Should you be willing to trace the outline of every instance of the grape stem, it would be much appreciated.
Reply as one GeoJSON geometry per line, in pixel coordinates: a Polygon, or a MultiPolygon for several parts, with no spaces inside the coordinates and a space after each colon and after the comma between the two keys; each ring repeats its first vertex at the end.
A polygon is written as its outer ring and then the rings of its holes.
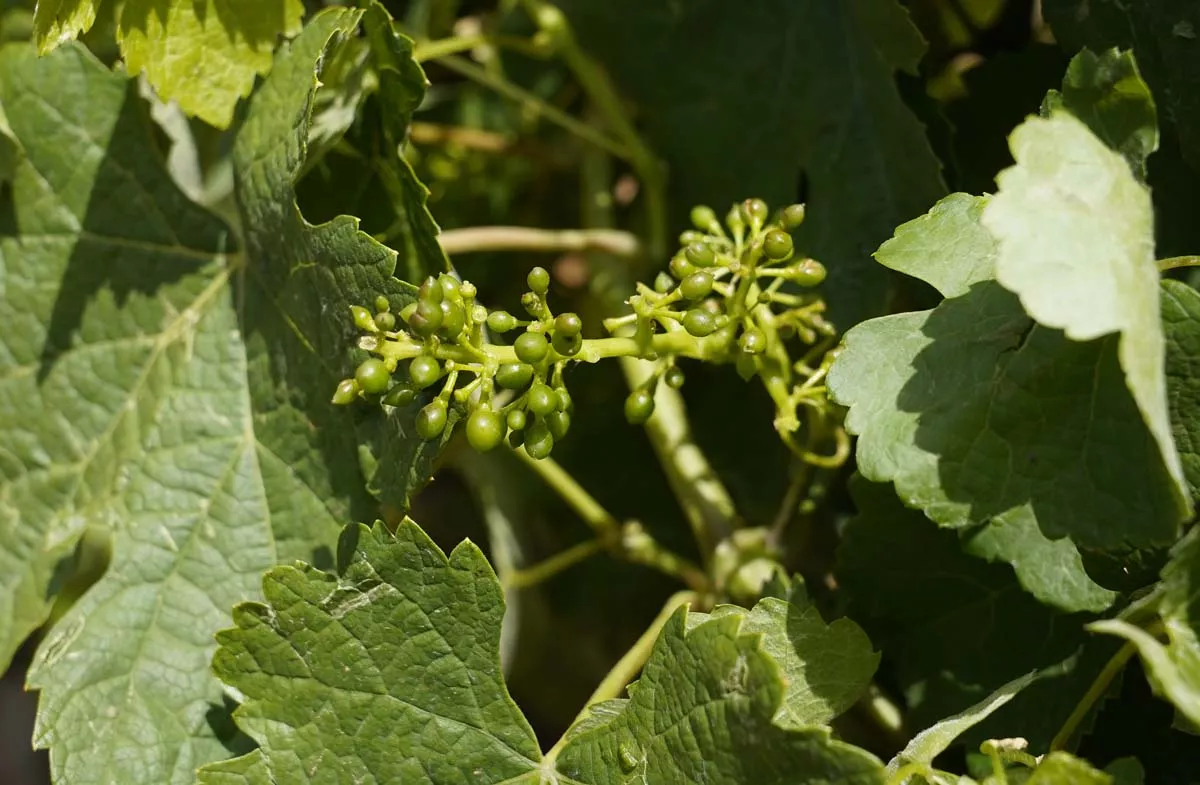
{"type": "Polygon", "coordinates": [[[1192,256],[1183,256],[1173,257],[1161,260],[1157,264],[1160,272],[1164,272],[1175,269],[1200,266],[1200,256],[1190,255],[1192,256]]]}
{"type": "Polygon", "coordinates": [[[528,588],[546,581],[593,556],[606,550],[604,542],[598,538],[580,543],[529,567],[514,570],[501,580],[504,590],[514,590],[528,588]]]}
{"type": "Polygon", "coordinates": [[[573,230],[550,230],[512,226],[478,226],[444,231],[439,237],[443,250],[450,255],[490,251],[571,252],[603,251],[617,256],[631,258],[641,256],[643,250],[637,236],[627,232],[609,229],[573,230]]]}

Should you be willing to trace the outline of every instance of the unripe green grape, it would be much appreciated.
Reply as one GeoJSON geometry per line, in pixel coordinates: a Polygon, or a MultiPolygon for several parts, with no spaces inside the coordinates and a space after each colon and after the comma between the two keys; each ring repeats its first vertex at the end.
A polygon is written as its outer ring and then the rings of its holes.
{"type": "Polygon", "coordinates": [[[390,309],[390,303],[387,297],[383,295],[379,295],[375,299],[374,303],[376,312],[388,312],[390,309]]]}
{"type": "Polygon", "coordinates": [[[403,407],[412,403],[416,398],[416,392],[414,388],[408,385],[398,385],[394,387],[383,397],[382,402],[387,405],[397,407],[403,407]]]}
{"type": "Polygon", "coordinates": [[[785,341],[791,339],[796,334],[796,329],[793,324],[785,322],[779,325],[776,332],[780,339],[785,341]]]}
{"type": "Polygon", "coordinates": [[[538,318],[542,310],[542,304],[538,294],[531,292],[527,292],[522,295],[521,301],[522,306],[529,315],[538,318]]]}
{"type": "Polygon", "coordinates": [[[468,281],[462,281],[459,285],[459,293],[464,302],[475,299],[477,293],[477,289],[474,284],[468,281]]]}
{"type": "Polygon", "coordinates": [[[683,371],[677,366],[672,366],[664,372],[664,382],[673,389],[680,389],[683,385],[685,381],[685,376],[683,371]]]}
{"type": "Polygon", "coordinates": [[[383,361],[376,358],[369,358],[361,363],[356,370],[355,379],[360,389],[367,394],[381,394],[388,389],[391,375],[383,361]]]}
{"type": "Polygon", "coordinates": [[[665,272],[659,272],[656,277],[654,283],[654,287],[655,291],[661,294],[666,294],[676,287],[675,279],[665,272]]]}
{"type": "Polygon", "coordinates": [[[522,432],[524,436],[524,447],[528,455],[536,460],[542,460],[549,456],[554,446],[554,438],[548,426],[543,422],[535,422],[522,432]]]}
{"type": "Polygon", "coordinates": [[[359,395],[359,386],[356,380],[354,378],[341,380],[338,384],[332,397],[331,402],[335,405],[346,405],[352,403],[359,395]]]}
{"type": "Polygon", "coordinates": [[[781,220],[781,224],[786,231],[794,231],[803,223],[806,213],[806,209],[804,204],[793,204],[788,206],[782,211],[781,220]]]}
{"type": "Polygon", "coordinates": [[[499,445],[505,435],[505,423],[499,415],[490,409],[481,408],[474,411],[468,419],[466,430],[468,443],[478,452],[487,452],[499,445]]]}
{"type": "Polygon", "coordinates": [[[444,430],[447,422],[447,405],[441,398],[436,398],[420,410],[417,416],[415,425],[418,435],[426,441],[432,440],[440,436],[444,430]]]}
{"type": "Polygon", "coordinates": [[[764,333],[756,328],[748,328],[742,334],[739,339],[739,345],[743,352],[753,355],[761,353],[765,351],[767,347],[767,339],[764,333]]]}
{"type": "Polygon", "coordinates": [[[510,448],[514,449],[519,449],[524,443],[524,429],[520,430],[510,430],[507,438],[510,448]]]}
{"type": "Polygon", "coordinates": [[[805,259],[787,268],[787,279],[794,282],[803,287],[814,287],[822,283],[826,278],[827,270],[821,263],[811,259],[805,259]]]}
{"type": "Polygon", "coordinates": [[[706,236],[704,233],[691,230],[685,230],[680,235],[678,239],[681,246],[686,246],[691,243],[698,242],[703,242],[706,236]]]}
{"type": "Polygon", "coordinates": [[[693,308],[684,315],[682,323],[686,331],[694,337],[704,337],[713,333],[717,328],[716,317],[710,312],[702,308],[693,308]]]}
{"type": "Polygon", "coordinates": [[[583,340],[579,334],[569,337],[556,332],[552,339],[552,346],[559,355],[566,357],[571,357],[578,353],[582,346],[583,340]]]}
{"type": "Polygon", "coordinates": [[[527,416],[525,411],[521,409],[513,409],[508,412],[506,419],[507,425],[510,430],[519,431],[525,428],[527,423],[527,416]]]}
{"type": "Polygon", "coordinates": [[[763,242],[763,249],[768,259],[775,261],[781,261],[789,257],[793,251],[793,241],[789,234],[779,230],[771,230],[766,235],[763,242]]]}
{"type": "Polygon", "coordinates": [[[634,425],[644,424],[654,412],[655,404],[653,393],[649,390],[644,388],[637,388],[631,392],[625,401],[624,408],[625,416],[628,422],[634,425]]]}
{"type": "Polygon", "coordinates": [[[707,296],[712,291],[713,283],[713,278],[708,272],[698,272],[689,276],[682,281],[680,285],[680,292],[687,300],[699,300],[707,296]]]}
{"type": "Polygon", "coordinates": [[[443,315],[441,330],[450,340],[456,339],[462,332],[466,323],[466,314],[462,305],[449,299],[444,299],[440,305],[443,315]]]}
{"type": "Polygon", "coordinates": [[[550,277],[548,271],[539,266],[531,269],[527,276],[527,283],[530,290],[540,295],[544,295],[548,291],[550,283],[550,277]]]}
{"type": "Polygon", "coordinates": [[[509,332],[518,326],[518,320],[506,311],[498,310],[490,313],[487,317],[487,324],[489,329],[497,333],[503,334],[509,332]]]}
{"type": "Polygon", "coordinates": [[[396,316],[388,311],[382,311],[375,314],[373,318],[375,323],[379,329],[388,332],[395,330],[396,320],[396,316]]]}
{"type": "Polygon", "coordinates": [[[525,363],[532,364],[538,363],[547,355],[549,347],[543,334],[534,332],[525,332],[519,336],[514,343],[514,351],[518,360],[525,363]]]}
{"type": "Polygon", "coordinates": [[[745,218],[742,210],[740,206],[735,204],[730,209],[726,216],[726,225],[736,234],[745,230],[745,218]]]}
{"type": "Polygon", "coordinates": [[[570,411],[573,407],[573,402],[569,393],[565,387],[559,387],[555,392],[558,398],[558,410],[565,412],[570,411]]]}
{"type": "Polygon", "coordinates": [[[444,316],[440,304],[433,304],[426,300],[419,300],[415,310],[408,320],[410,328],[418,335],[425,338],[431,337],[441,326],[444,316]]]}
{"type": "Polygon", "coordinates": [[[669,270],[671,275],[681,281],[698,270],[683,256],[676,256],[669,262],[669,270]]]}
{"type": "Polygon", "coordinates": [[[694,226],[698,229],[705,232],[714,232],[713,227],[715,223],[719,229],[716,215],[712,208],[704,205],[699,205],[692,208],[690,212],[690,218],[694,226]]]}
{"type": "Polygon", "coordinates": [[[735,363],[735,367],[738,374],[744,381],[748,381],[757,374],[757,363],[754,355],[744,353],[740,353],[735,363]]]}
{"type": "Polygon", "coordinates": [[[351,307],[352,318],[356,326],[361,330],[375,333],[378,329],[370,312],[364,307],[355,305],[351,307]]]}
{"type": "Polygon", "coordinates": [[[462,298],[460,290],[460,282],[452,276],[446,273],[439,274],[438,280],[443,290],[444,298],[457,302],[461,302],[462,298]]]}
{"type": "Polygon", "coordinates": [[[533,385],[527,394],[526,403],[528,409],[537,415],[544,416],[557,410],[559,401],[557,396],[551,388],[539,382],[533,385]]]}
{"type": "Polygon", "coordinates": [[[566,312],[558,315],[555,320],[554,326],[555,332],[569,338],[580,334],[583,326],[582,321],[577,314],[570,312],[566,312]]]}
{"type": "Polygon", "coordinates": [[[418,299],[423,302],[427,302],[436,305],[440,305],[444,298],[444,291],[439,281],[432,276],[425,278],[418,291],[418,299]]]}
{"type": "Polygon", "coordinates": [[[742,210],[745,217],[754,231],[761,227],[768,217],[768,208],[765,202],[760,199],[753,198],[745,200],[742,204],[742,210]]]}
{"type": "Polygon", "coordinates": [[[555,441],[562,441],[566,436],[571,424],[571,417],[569,413],[562,411],[558,411],[550,414],[545,417],[545,421],[555,441]]]}
{"type": "Polygon", "coordinates": [[[416,301],[412,301],[404,306],[399,313],[399,321],[403,324],[408,325],[412,316],[416,312],[418,305],[416,301]]]}
{"type": "Polygon", "coordinates": [[[470,319],[473,324],[482,324],[486,322],[488,315],[487,309],[483,306],[478,304],[470,305],[470,319]]]}
{"type": "Polygon", "coordinates": [[[442,368],[437,359],[429,355],[420,355],[411,359],[408,370],[410,379],[414,388],[419,389],[424,389],[435,383],[442,375],[442,368]]]}
{"type": "Polygon", "coordinates": [[[494,377],[497,384],[503,388],[513,390],[523,389],[529,384],[533,376],[534,370],[532,366],[524,363],[504,363],[499,366],[494,377]]]}
{"type": "Polygon", "coordinates": [[[704,268],[712,266],[715,262],[715,254],[711,247],[706,243],[690,243],[685,250],[685,255],[688,261],[693,265],[699,268],[704,268]]]}

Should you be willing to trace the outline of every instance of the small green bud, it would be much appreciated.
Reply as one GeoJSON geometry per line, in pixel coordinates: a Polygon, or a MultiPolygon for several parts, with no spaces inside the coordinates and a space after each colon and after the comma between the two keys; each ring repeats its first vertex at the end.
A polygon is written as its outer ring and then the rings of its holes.
{"type": "Polygon", "coordinates": [[[683,371],[677,366],[672,366],[664,372],[664,381],[671,389],[680,389],[683,385],[685,381],[685,376],[683,371]]]}
{"type": "Polygon", "coordinates": [[[542,303],[539,295],[533,292],[527,292],[522,295],[521,300],[522,306],[529,315],[535,318],[539,318],[542,311],[542,303]]]}
{"type": "Polygon", "coordinates": [[[564,411],[556,411],[546,416],[545,421],[555,441],[562,441],[566,436],[571,424],[571,418],[570,414],[564,411]]]}
{"type": "Polygon", "coordinates": [[[429,355],[419,355],[410,361],[408,372],[413,387],[417,389],[424,389],[436,383],[442,377],[442,368],[437,359],[429,355]]]}
{"type": "Polygon", "coordinates": [[[369,311],[364,307],[355,305],[351,307],[352,318],[356,326],[361,330],[372,332],[377,332],[378,328],[369,311]]]}
{"type": "Polygon", "coordinates": [[[684,315],[682,323],[686,331],[694,337],[704,337],[713,333],[717,328],[717,321],[715,316],[710,312],[702,308],[693,308],[684,315]]]}
{"type": "Polygon", "coordinates": [[[766,235],[763,241],[763,250],[769,260],[776,261],[781,261],[790,257],[793,251],[793,242],[791,236],[781,230],[771,230],[766,235]]]}
{"type": "Polygon", "coordinates": [[[525,332],[519,336],[514,343],[514,351],[517,359],[524,363],[535,364],[541,361],[548,352],[549,346],[543,334],[534,332],[525,332]]]}
{"type": "Polygon", "coordinates": [[[781,223],[784,229],[789,232],[794,231],[802,224],[806,216],[806,209],[804,204],[791,204],[782,211],[781,219],[781,223]]]}
{"type": "Polygon", "coordinates": [[[557,410],[559,402],[558,397],[551,388],[541,382],[533,384],[527,395],[526,404],[530,411],[543,417],[557,410]]]}
{"type": "Polygon", "coordinates": [[[571,357],[578,353],[582,347],[583,340],[581,335],[577,334],[569,337],[564,334],[556,332],[552,338],[552,345],[555,351],[560,355],[564,357],[571,357]]]}
{"type": "Polygon", "coordinates": [[[487,324],[490,330],[501,334],[506,333],[514,329],[518,326],[518,320],[506,311],[498,310],[490,313],[487,317],[487,324]]]}
{"type": "Polygon", "coordinates": [[[383,397],[382,402],[387,405],[397,407],[403,407],[412,403],[416,398],[416,392],[412,387],[405,385],[398,385],[394,387],[383,397]]]}
{"type": "Polygon", "coordinates": [[[472,300],[477,296],[477,289],[474,284],[468,281],[462,281],[459,286],[459,295],[463,298],[464,302],[472,300]]]}
{"type": "Polygon", "coordinates": [[[786,271],[786,278],[804,287],[814,287],[820,284],[825,280],[827,273],[826,269],[821,263],[811,259],[804,259],[788,267],[786,271]]]}
{"type": "Polygon", "coordinates": [[[554,438],[548,426],[543,422],[535,422],[524,431],[524,446],[528,455],[536,460],[542,460],[549,456],[554,446],[554,438]]]}
{"type": "Polygon", "coordinates": [[[570,312],[566,312],[558,315],[555,320],[554,327],[556,334],[562,335],[568,338],[578,336],[582,330],[582,321],[578,315],[570,312]]]}
{"type": "Polygon", "coordinates": [[[447,421],[447,405],[441,398],[436,398],[420,410],[417,416],[415,425],[418,435],[423,439],[427,441],[435,439],[441,435],[445,428],[447,421]]]}
{"type": "Polygon", "coordinates": [[[346,405],[351,403],[359,396],[359,387],[357,381],[351,378],[342,380],[338,383],[331,401],[335,405],[346,405]]]}
{"type": "Polygon", "coordinates": [[[375,298],[375,311],[382,313],[390,311],[390,304],[388,298],[382,295],[380,295],[375,298]]]}
{"type": "Polygon", "coordinates": [[[682,281],[680,285],[680,292],[684,298],[694,301],[706,297],[711,293],[713,286],[713,278],[708,272],[698,272],[689,276],[682,281]]]}
{"type": "Polygon", "coordinates": [[[518,431],[524,429],[527,423],[527,417],[526,412],[522,409],[513,409],[508,412],[506,419],[507,425],[510,430],[518,431]]]}
{"type": "Polygon", "coordinates": [[[669,262],[669,269],[672,276],[679,280],[685,279],[698,270],[683,256],[676,256],[669,262]]]}
{"type": "Polygon", "coordinates": [[[439,281],[431,275],[421,285],[418,291],[418,299],[424,302],[428,302],[435,305],[440,305],[444,298],[444,291],[439,281]]]}
{"type": "Polygon", "coordinates": [[[524,363],[506,363],[499,366],[494,377],[497,384],[503,388],[513,390],[522,389],[528,385],[532,379],[534,371],[533,367],[524,363]]]}
{"type": "Polygon", "coordinates": [[[715,261],[715,255],[712,249],[708,244],[702,243],[692,243],[687,246],[685,250],[685,255],[688,261],[697,267],[704,268],[712,266],[715,261]]]}
{"type": "Polygon", "coordinates": [[[744,231],[746,224],[743,213],[739,205],[734,205],[729,211],[726,216],[726,224],[735,235],[744,231]]]}
{"type": "Polygon", "coordinates": [[[756,232],[761,228],[768,218],[768,208],[766,204],[763,200],[754,198],[745,200],[742,204],[742,211],[752,230],[756,232]]]}
{"type": "Polygon", "coordinates": [[[451,340],[456,339],[465,327],[466,317],[465,311],[462,305],[449,299],[444,299],[440,305],[443,315],[441,330],[451,340]]]}
{"type": "Polygon", "coordinates": [[[675,279],[665,272],[659,272],[656,277],[654,283],[654,287],[655,291],[661,294],[666,294],[675,288],[676,284],[675,279]]]}
{"type": "Polygon", "coordinates": [[[757,362],[754,355],[742,353],[738,355],[735,365],[735,368],[738,374],[744,381],[748,381],[754,377],[758,371],[757,362]]]}
{"type": "Polygon", "coordinates": [[[759,354],[765,351],[767,347],[767,339],[764,333],[756,328],[749,328],[743,332],[739,339],[739,345],[743,352],[750,354],[759,354]]]}
{"type": "Polygon", "coordinates": [[[703,233],[692,230],[684,230],[679,237],[679,242],[681,246],[686,246],[695,242],[703,242],[707,236],[703,233]]]}
{"type": "Polygon", "coordinates": [[[387,332],[394,331],[396,324],[396,319],[395,315],[388,311],[381,311],[374,315],[374,322],[380,330],[387,332]]]}
{"type": "Polygon", "coordinates": [[[719,234],[719,224],[715,213],[710,206],[699,205],[692,208],[690,216],[693,225],[700,231],[715,234],[719,234]]]}
{"type": "Polygon", "coordinates": [[[360,390],[367,394],[372,395],[382,394],[388,389],[391,375],[383,361],[377,358],[369,358],[361,363],[356,370],[355,379],[360,390]]]}
{"type": "Polygon", "coordinates": [[[548,291],[550,283],[550,277],[548,271],[539,266],[531,269],[527,276],[527,283],[530,290],[540,295],[544,295],[548,291]]]}
{"type": "Polygon", "coordinates": [[[452,276],[446,273],[439,274],[438,280],[443,290],[444,298],[461,303],[462,297],[460,290],[460,282],[452,276]]]}
{"type": "Polygon", "coordinates": [[[624,413],[629,424],[638,425],[645,423],[654,412],[655,405],[653,393],[649,390],[644,388],[639,388],[632,391],[626,399],[624,406],[624,413]]]}
{"type": "Polygon", "coordinates": [[[440,303],[435,304],[425,299],[420,299],[415,310],[408,320],[408,324],[415,333],[425,338],[431,337],[442,325],[444,315],[440,303]]]}

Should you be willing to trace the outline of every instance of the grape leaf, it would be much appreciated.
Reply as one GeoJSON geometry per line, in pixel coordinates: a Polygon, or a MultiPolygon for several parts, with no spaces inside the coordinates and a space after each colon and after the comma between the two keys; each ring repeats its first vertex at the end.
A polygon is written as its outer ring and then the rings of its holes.
{"type": "Polygon", "coordinates": [[[617,783],[637,774],[647,783],[823,782],[882,783],[882,765],[869,754],[831,739],[824,728],[784,728],[773,722],[784,696],[785,680],[757,634],[740,631],[747,612],[726,611],[688,627],[685,609],[670,618],[629,698],[592,707],[574,727],[557,760],[544,759],[528,724],[508,695],[501,675],[498,649],[504,605],[500,585],[482,553],[467,541],[446,556],[415,524],[405,520],[393,536],[381,527],[349,526],[340,545],[337,577],[304,565],[275,567],[263,578],[267,605],[248,603],[235,608],[236,628],[221,633],[213,669],[246,700],[234,718],[261,746],[245,757],[208,766],[200,772],[202,783],[319,781],[488,782],[534,782],[617,783]]]}
{"type": "Polygon", "coordinates": [[[1054,751],[1043,757],[1025,785],[1110,785],[1114,780],[1110,775],[1094,768],[1087,762],[1064,752],[1054,751]]]}
{"type": "Polygon", "coordinates": [[[1195,43],[1200,30],[1200,7],[1190,0],[1164,0],[1130,3],[1107,0],[1043,0],[1044,13],[1060,44],[1074,51],[1088,46],[1096,52],[1115,46],[1134,50],[1138,63],[1167,117],[1176,124],[1185,159],[1194,167],[1200,167],[1200,76],[1200,52],[1195,43]]]}
{"type": "Polygon", "coordinates": [[[1161,312],[1166,345],[1166,367],[1168,402],[1171,416],[1173,438],[1179,452],[1184,473],[1194,496],[1200,495],[1200,294],[1190,287],[1177,281],[1163,280],[1161,290],[1161,312]]]}
{"type": "Polygon", "coordinates": [[[39,53],[45,54],[60,44],[74,39],[91,28],[95,21],[100,0],[38,0],[34,9],[34,35],[37,42],[39,53]]]}
{"type": "Polygon", "coordinates": [[[1087,125],[1089,129],[1111,149],[1121,154],[1140,180],[1146,180],[1146,159],[1159,148],[1159,135],[1156,107],[1150,90],[1142,79],[1132,54],[1128,51],[1110,49],[1098,55],[1085,49],[1072,58],[1064,77],[1061,91],[1050,91],[1043,102],[1041,112],[1043,116],[1051,116],[1058,110],[1068,111],[1087,125]]]}
{"type": "Polygon", "coordinates": [[[989,278],[997,253],[995,241],[979,223],[987,199],[956,195],[946,198],[927,215],[903,226],[876,254],[882,264],[922,278],[950,297],[932,311],[896,315],[868,321],[851,330],[828,378],[833,398],[850,407],[846,428],[860,436],[857,453],[860,471],[869,480],[894,482],[902,499],[945,527],[977,527],[966,545],[977,555],[1012,563],[1023,585],[1042,600],[1067,610],[1099,610],[1110,604],[1114,596],[1087,577],[1073,542],[1103,545],[1171,539],[1177,525],[1170,484],[1116,365],[1112,338],[1087,344],[1068,341],[1061,334],[1033,324],[1013,296],[989,278]],[[1102,450],[1087,439],[1095,420],[1117,421],[1096,437],[1117,442],[1116,450],[1102,450]],[[1146,478],[1143,488],[1118,494],[1120,477],[1146,478]],[[1076,403],[1095,398],[1096,408],[1087,410],[1076,403]]]}
{"type": "MultiPolygon", "coordinates": [[[[733,614],[741,617],[741,632],[763,635],[763,649],[779,666],[787,685],[784,699],[775,718],[777,723],[786,727],[797,727],[826,724],[854,704],[868,686],[878,666],[880,655],[874,651],[865,633],[851,619],[841,618],[827,626],[812,603],[796,604],[775,598],[768,598],[759,602],[748,615],[743,608],[723,605],[712,613],[713,619],[733,614]]],[[[689,626],[699,625],[708,615],[693,612],[688,617],[689,626]]]]}
{"type": "Polygon", "coordinates": [[[825,289],[835,321],[848,325],[884,310],[889,276],[869,262],[870,253],[900,223],[920,213],[944,193],[939,166],[920,124],[901,99],[893,79],[897,70],[915,73],[925,45],[904,11],[894,0],[809,0],[745,4],[706,0],[673,6],[632,0],[559,0],[583,46],[606,66],[626,95],[632,99],[652,147],[665,158],[670,172],[673,212],[681,218],[693,204],[708,203],[723,212],[733,201],[756,195],[775,205],[795,201],[801,172],[807,178],[809,213],[797,244],[829,267],[825,289]]]}
{"type": "Polygon", "coordinates": [[[1200,724],[1200,638],[1196,632],[1200,627],[1200,528],[1193,528],[1173,549],[1171,559],[1162,571],[1163,598],[1159,610],[1168,641],[1165,645],[1144,629],[1119,619],[1101,620],[1088,626],[1095,631],[1121,636],[1135,645],[1146,667],[1147,675],[1156,692],[1172,702],[1178,711],[1192,724],[1200,724]]]}
{"type": "Polygon", "coordinates": [[[847,611],[880,648],[912,707],[911,722],[932,723],[981,699],[1011,680],[1064,663],[1072,672],[1035,683],[987,723],[992,736],[1009,736],[1018,727],[1035,748],[1048,743],[1074,706],[1076,700],[1063,698],[1077,689],[1080,696],[1092,682],[1091,669],[1100,670],[1113,651],[1102,645],[1096,657],[1086,648],[1076,664],[1069,662],[1084,643],[1093,644],[1081,627],[1089,616],[1057,613],[1023,591],[1009,566],[989,563],[964,552],[958,533],[939,528],[919,513],[903,506],[888,485],[867,482],[857,475],[851,480],[851,491],[859,514],[848,524],[838,553],[837,580],[850,599],[847,611]]]}
{"type": "Polygon", "coordinates": [[[1061,111],[1048,118],[1031,118],[1013,132],[1010,142],[1017,164],[998,175],[999,190],[984,210],[982,223],[997,239],[996,281],[1019,296],[1025,311],[1041,325],[1064,330],[1068,339],[1083,341],[1119,334],[1118,353],[1128,386],[1160,449],[1161,459],[1179,488],[1176,497],[1180,520],[1191,511],[1179,458],[1172,440],[1166,402],[1163,339],[1159,313],[1158,271],[1154,255],[1153,211],[1149,191],[1135,179],[1125,159],[1105,146],[1081,121],[1061,111]]]}

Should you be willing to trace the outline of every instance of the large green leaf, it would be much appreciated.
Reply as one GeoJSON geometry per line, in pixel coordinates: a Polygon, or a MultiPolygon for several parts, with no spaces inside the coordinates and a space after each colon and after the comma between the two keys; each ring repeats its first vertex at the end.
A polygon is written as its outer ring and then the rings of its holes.
{"type": "Polygon", "coordinates": [[[1063,330],[1073,341],[1087,341],[1118,334],[1118,356],[1129,388],[1158,444],[1162,461],[1178,484],[1179,518],[1191,509],[1179,459],[1172,440],[1166,400],[1163,335],[1159,316],[1158,271],[1154,254],[1153,210],[1149,191],[1135,178],[1124,158],[1110,149],[1079,120],[1064,111],[1047,118],[1031,118],[1012,133],[1011,145],[1017,164],[998,175],[999,191],[985,209],[981,222],[997,238],[996,280],[1018,296],[1026,312],[1041,325],[1063,330]]]}
{"type": "Polygon", "coordinates": [[[836,400],[850,407],[846,427],[858,436],[858,468],[869,480],[894,482],[902,499],[944,526],[971,530],[966,546],[979,556],[1011,563],[1024,586],[1042,600],[1067,610],[1100,610],[1114,597],[1087,577],[1073,542],[1098,546],[1170,541],[1176,529],[1177,515],[1170,482],[1158,458],[1157,446],[1140,419],[1115,358],[1115,338],[1079,344],[1030,321],[1015,297],[990,279],[997,254],[996,242],[979,222],[987,200],[954,194],[925,216],[901,227],[876,255],[884,265],[921,277],[949,298],[932,311],[896,315],[870,321],[852,329],[828,379],[836,400]]]}
{"type": "Polygon", "coordinates": [[[1179,452],[1184,473],[1194,496],[1200,495],[1200,293],[1185,284],[1170,280],[1163,280],[1161,290],[1162,321],[1166,344],[1166,369],[1168,400],[1171,418],[1173,439],[1179,452]]]}
{"type": "Polygon", "coordinates": [[[63,42],[72,40],[82,33],[87,31],[94,24],[100,0],[38,0],[34,12],[34,32],[40,53],[46,53],[63,42]]]}
{"type": "Polygon", "coordinates": [[[836,322],[847,325],[884,310],[888,275],[869,263],[870,254],[895,226],[927,209],[944,191],[938,163],[917,120],[901,100],[894,81],[896,70],[914,73],[925,46],[904,10],[893,0],[779,0],[752,3],[700,0],[677,5],[629,0],[559,0],[586,49],[599,58],[634,104],[652,146],[668,162],[674,213],[682,216],[693,203],[707,203],[722,211],[733,201],[756,195],[778,205],[795,200],[802,172],[808,181],[809,212],[800,247],[829,266],[828,296],[836,322]]]}
{"type": "Polygon", "coordinates": [[[684,609],[670,618],[628,700],[594,706],[574,728],[556,760],[544,759],[529,726],[508,695],[500,671],[499,646],[504,605],[500,586],[481,551],[466,542],[446,557],[415,524],[405,521],[394,536],[379,526],[347,528],[339,553],[340,570],[337,576],[304,565],[273,568],[263,581],[267,605],[248,603],[235,610],[237,628],[221,633],[214,669],[245,701],[234,718],[261,746],[246,757],[209,766],[200,775],[203,783],[322,781],[618,783],[635,776],[642,782],[882,783],[882,765],[869,754],[830,739],[828,729],[777,724],[786,684],[761,635],[746,628],[747,612],[731,610],[691,620],[684,609]]]}

